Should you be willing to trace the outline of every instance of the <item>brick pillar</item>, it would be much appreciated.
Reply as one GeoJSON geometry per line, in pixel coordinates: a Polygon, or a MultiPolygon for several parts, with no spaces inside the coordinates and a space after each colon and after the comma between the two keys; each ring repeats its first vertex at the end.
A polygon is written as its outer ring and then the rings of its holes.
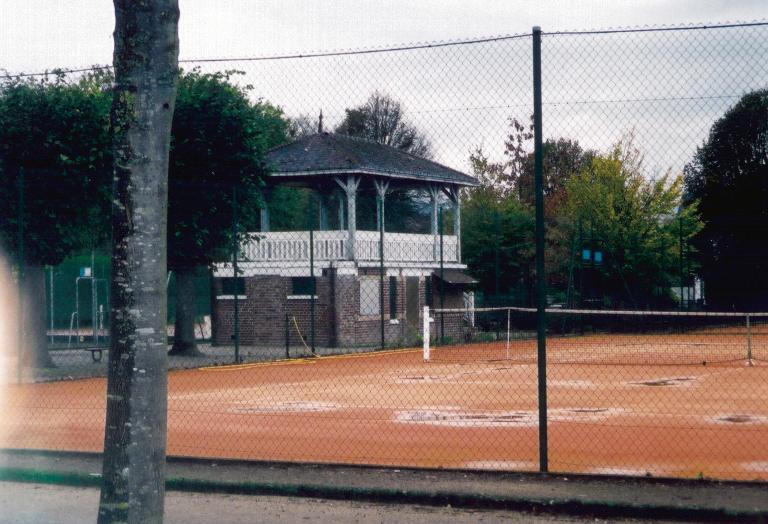
{"type": "Polygon", "coordinates": [[[341,347],[349,347],[356,344],[355,329],[359,308],[358,284],[356,272],[353,268],[339,267],[336,272],[333,288],[333,319],[335,330],[336,346],[341,347]]]}

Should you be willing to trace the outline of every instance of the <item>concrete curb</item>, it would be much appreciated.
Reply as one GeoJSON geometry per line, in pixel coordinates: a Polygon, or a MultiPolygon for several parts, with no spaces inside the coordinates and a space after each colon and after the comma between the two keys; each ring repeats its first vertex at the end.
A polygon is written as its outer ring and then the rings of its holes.
{"type": "MultiPolygon", "coordinates": [[[[544,474],[532,471],[505,471],[500,473],[533,480],[545,478],[553,479],[565,477],[586,482],[611,480],[640,482],[644,484],[661,485],[673,487],[730,486],[747,487],[752,486],[768,490],[768,482],[757,480],[723,480],[706,477],[702,478],[669,477],[659,476],[632,476],[616,474],[595,474],[552,472],[544,474]]],[[[206,465],[216,464],[223,467],[230,466],[276,466],[322,468],[340,468],[366,470],[373,469],[424,472],[435,472],[470,473],[476,475],[498,475],[498,471],[491,470],[430,468],[359,464],[342,464],[331,462],[304,462],[227,458],[190,457],[174,455],[167,455],[166,460],[167,464],[182,463],[206,465]]],[[[102,461],[102,452],[60,450],[25,448],[0,448],[0,455],[28,457],[70,458],[102,461]]]]}
{"type": "MultiPolygon", "coordinates": [[[[406,490],[303,484],[243,482],[227,482],[185,478],[167,478],[166,490],[188,492],[286,496],[391,503],[403,503],[433,506],[450,506],[455,508],[509,510],[536,513],[588,516],[600,518],[636,518],[656,520],[660,519],[703,522],[743,522],[768,523],[768,512],[756,511],[735,511],[694,506],[685,507],[665,505],[614,503],[593,500],[551,499],[511,496],[487,496],[482,494],[461,492],[406,490]]],[[[86,487],[99,487],[102,475],[20,468],[0,468],[0,481],[6,481],[86,487]]]]}

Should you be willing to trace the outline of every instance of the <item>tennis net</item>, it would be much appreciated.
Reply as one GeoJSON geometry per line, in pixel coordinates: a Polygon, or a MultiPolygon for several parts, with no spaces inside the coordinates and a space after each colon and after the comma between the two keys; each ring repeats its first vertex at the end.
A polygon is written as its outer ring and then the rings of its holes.
{"type": "MultiPolygon", "coordinates": [[[[768,365],[768,313],[644,311],[585,310],[552,308],[546,310],[547,362],[552,363],[626,365],[697,365],[720,364],[768,365]]],[[[490,308],[425,310],[423,315],[424,361],[436,362],[508,361],[534,364],[537,360],[536,309],[516,307],[490,308]]]]}

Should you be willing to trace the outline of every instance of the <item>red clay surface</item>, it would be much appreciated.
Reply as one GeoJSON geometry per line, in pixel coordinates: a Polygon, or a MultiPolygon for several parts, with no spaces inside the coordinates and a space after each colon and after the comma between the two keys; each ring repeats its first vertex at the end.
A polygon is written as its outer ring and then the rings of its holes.
{"type": "MultiPolygon", "coordinates": [[[[169,376],[169,454],[202,457],[480,469],[537,470],[538,447],[536,365],[523,359],[474,362],[467,358],[423,363],[420,350],[398,351],[172,372],[169,376]]],[[[757,359],[751,367],[744,359],[712,364],[658,365],[551,364],[548,369],[550,470],[554,472],[582,472],[733,479],[768,479],[768,365],[757,359]]],[[[66,450],[100,451],[103,443],[105,379],[88,379],[3,387],[0,447],[66,450]]],[[[512,342],[513,356],[532,351],[531,342],[512,342]]],[[[560,351],[571,351],[566,340],[551,344],[553,362],[560,351]]],[[[502,349],[485,345],[475,350],[499,353],[502,349]]],[[[614,335],[611,344],[623,347],[614,335]]],[[[581,337],[578,348],[588,347],[581,337]]],[[[594,340],[593,349],[605,341],[594,340]]]]}

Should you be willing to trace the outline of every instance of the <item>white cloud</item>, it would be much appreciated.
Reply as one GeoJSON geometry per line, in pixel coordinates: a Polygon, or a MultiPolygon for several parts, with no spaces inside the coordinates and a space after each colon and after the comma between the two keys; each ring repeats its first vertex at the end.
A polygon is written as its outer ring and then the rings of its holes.
{"type": "MultiPolygon", "coordinates": [[[[181,54],[183,58],[224,57],[265,55],[290,51],[351,48],[527,32],[536,24],[545,30],[576,29],[654,24],[676,24],[701,21],[750,20],[765,16],[764,2],[755,0],[730,1],[662,0],[518,0],[514,2],[453,0],[312,0],[180,0],[181,18],[180,24],[181,54]]],[[[38,71],[46,68],[83,66],[111,62],[113,19],[112,3],[106,0],[68,0],[62,3],[43,0],[0,0],[0,67],[12,71],[38,71]]]]}
{"type": "MultiPolygon", "coordinates": [[[[758,30],[657,33],[631,35],[547,36],[543,43],[545,136],[577,139],[587,147],[605,148],[627,130],[635,129],[639,146],[646,150],[649,167],[678,171],[705,137],[710,125],[745,91],[768,85],[768,73],[761,58],[768,55],[766,27],[758,30]]],[[[511,2],[452,0],[393,1],[359,0],[314,1],[298,0],[250,1],[180,0],[181,58],[264,56],[287,52],[384,46],[395,43],[432,41],[498,34],[527,33],[535,23],[548,30],[748,20],[763,16],[763,2],[638,0],[520,1],[511,2]]],[[[530,39],[503,42],[385,54],[264,62],[234,62],[205,64],[206,69],[238,68],[247,71],[243,82],[254,84],[256,94],[282,106],[289,115],[316,115],[322,108],[329,128],[343,117],[344,108],[362,103],[372,91],[379,89],[403,101],[413,122],[434,141],[438,160],[466,171],[468,152],[480,143],[492,154],[500,155],[509,115],[525,121],[531,113],[530,39]]],[[[36,71],[56,67],[74,67],[111,62],[113,16],[111,3],[104,0],[70,0],[61,3],[38,0],[0,0],[4,16],[0,33],[0,67],[12,71],[36,71]]]]}

